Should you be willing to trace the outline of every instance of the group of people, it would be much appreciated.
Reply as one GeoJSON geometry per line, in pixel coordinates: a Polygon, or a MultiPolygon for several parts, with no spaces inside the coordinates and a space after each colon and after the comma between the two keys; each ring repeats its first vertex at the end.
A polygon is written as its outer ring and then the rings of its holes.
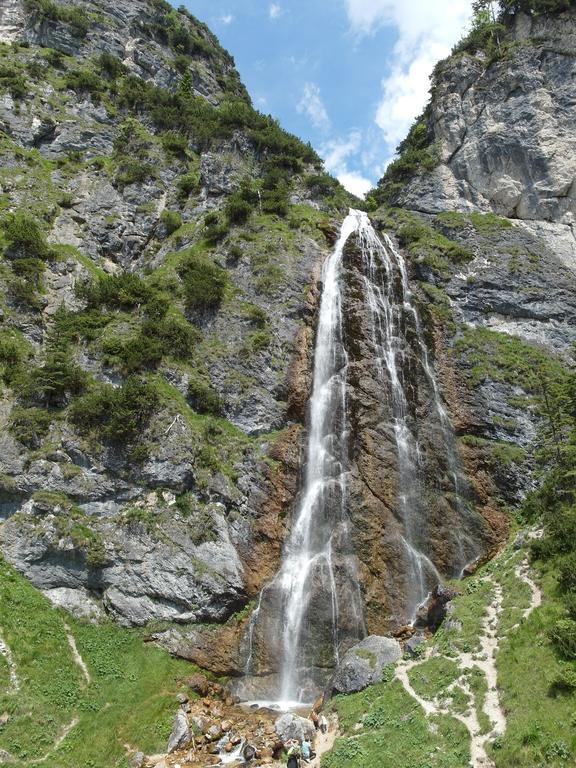
{"type": "MultiPolygon", "coordinates": [[[[316,753],[314,752],[312,743],[305,737],[300,743],[295,739],[287,744],[287,768],[300,768],[301,762],[308,763],[316,757],[316,753]]],[[[316,731],[320,730],[324,735],[328,729],[328,722],[324,714],[318,715],[314,709],[310,716],[316,731]]]]}

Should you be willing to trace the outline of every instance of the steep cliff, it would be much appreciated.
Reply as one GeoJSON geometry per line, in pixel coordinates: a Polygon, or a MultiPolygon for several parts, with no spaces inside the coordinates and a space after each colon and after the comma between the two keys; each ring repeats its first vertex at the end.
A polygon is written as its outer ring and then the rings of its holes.
{"type": "Polygon", "coordinates": [[[414,272],[429,310],[438,365],[444,376],[444,389],[479,501],[483,500],[491,517],[496,498],[515,505],[533,485],[534,450],[542,444],[543,430],[549,432],[555,414],[547,412],[546,395],[562,380],[575,340],[576,243],[573,230],[575,209],[574,87],[576,11],[569,9],[553,13],[505,15],[490,38],[481,30],[460,42],[452,56],[437,65],[433,78],[430,103],[401,146],[399,159],[392,164],[374,194],[376,200],[398,208],[379,210],[383,226],[394,226],[400,243],[410,254],[414,272]]]}
{"type": "Polygon", "coordinates": [[[89,2],[80,4],[28,0],[3,4],[0,13],[1,244],[2,248],[0,354],[4,387],[2,413],[2,548],[5,556],[57,603],[73,609],[92,597],[123,624],[142,625],[154,620],[222,621],[246,604],[276,569],[287,504],[295,492],[298,467],[298,428],[288,419],[302,420],[307,388],[307,351],[316,293],[315,277],[329,246],[331,215],[339,216],[348,196],[324,174],[315,152],[252,108],[231,59],[203,24],[163,2],[89,2]]]}

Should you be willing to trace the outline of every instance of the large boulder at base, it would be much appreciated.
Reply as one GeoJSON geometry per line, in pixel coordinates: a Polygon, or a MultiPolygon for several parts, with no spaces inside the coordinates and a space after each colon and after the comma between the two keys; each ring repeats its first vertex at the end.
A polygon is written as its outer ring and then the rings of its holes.
{"type": "Polygon", "coordinates": [[[276,732],[281,741],[285,744],[289,741],[294,739],[300,742],[305,738],[311,741],[315,738],[315,727],[311,720],[290,713],[286,713],[276,720],[275,725],[276,732]]]}
{"type": "Polygon", "coordinates": [[[171,753],[178,749],[186,746],[190,740],[191,735],[188,718],[183,709],[180,709],[176,714],[174,718],[173,727],[168,741],[167,752],[171,753]]]}
{"type": "Polygon", "coordinates": [[[346,652],[332,679],[331,688],[334,693],[350,693],[362,690],[369,685],[379,682],[383,679],[383,671],[386,666],[397,662],[402,656],[401,646],[396,639],[374,635],[366,638],[346,652]]]}

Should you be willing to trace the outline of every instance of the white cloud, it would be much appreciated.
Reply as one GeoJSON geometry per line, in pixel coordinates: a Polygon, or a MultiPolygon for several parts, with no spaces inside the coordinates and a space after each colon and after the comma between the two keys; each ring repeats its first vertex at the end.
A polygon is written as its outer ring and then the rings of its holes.
{"type": "Polygon", "coordinates": [[[358,154],[363,142],[363,134],[359,131],[352,131],[346,139],[336,139],[325,142],[320,148],[320,153],[323,158],[326,170],[334,175],[347,190],[359,197],[363,197],[374,185],[371,181],[360,173],[349,169],[348,164],[349,158],[358,154]]]}
{"type": "Polygon", "coordinates": [[[220,21],[225,25],[230,25],[234,20],[234,16],[231,14],[226,14],[222,16],[221,15],[220,21]]]}
{"type": "Polygon", "coordinates": [[[309,81],[304,85],[302,97],[296,108],[300,114],[307,114],[315,128],[325,131],[329,129],[331,124],[328,114],[322,99],[320,89],[318,85],[309,81]]]}
{"type": "Polygon", "coordinates": [[[283,11],[281,5],[276,3],[272,3],[269,7],[269,17],[274,20],[278,18],[282,15],[283,11]]]}
{"type": "Polygon", "coordinates": [[[367,0],[345,0],[351,31],[358,36],[372,34],[382,26],[394,27],[398,37],[393,52],[394,67],[382,80],[382,97],[376,112],[375,121],[382,131],[386,142],[393,149],[404,138],[413,120],[422,110],[427,102],[429,85],[429,77],[436,62],[447,55],[456,41],[460,38],[471,14],[471,0],[367,0]]]}
{"type": "Polygon", "coordinates": [[[374,187],[374,184],[368,179],[356,172],[348,172],[337,175],[338,180],[346,190],[360,198],[364,198],[369,191],[374,187]]]}

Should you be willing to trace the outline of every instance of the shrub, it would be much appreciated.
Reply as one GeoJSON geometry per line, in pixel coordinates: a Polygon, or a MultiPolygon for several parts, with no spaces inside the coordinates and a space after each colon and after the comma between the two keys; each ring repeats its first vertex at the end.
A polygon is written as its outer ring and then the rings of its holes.
{"type": "Polygon", "coordinates": [[[65,80],[65,84],[68,89],[76,91],[89,93],[99,98],[104,91],[104,87],[100,76],[91,70],[85,69],[75,69],[66,73],[65,80]]]}
{"type": "Polygon", "coordinates": [[[185,135],[176,131],[168,131],[162,134],[161,139],[162,147],[166,153],[178,156],[185,156],[188,151],[188,141],[185,135]]]}
{"type": "Polygon", "coordinates": [[[426,110],[413,124],[407,136],[400,144],[397,149],[398,157],[388,167],[382,179],[378,183],[377,188],[372,194],[379,204],[390,204],[394,202],[398,195],[410,179],[419,173],[431,171],[437,166],[438,161],[432,148],[432,138],[427,127],[428,119],[428,114],[426,110]]]}
{"type": "Polygon", "coordinates": [[[86,373],[73,363],[69,349],[63,345],[53,344],[48,349],[44,364],[40,367],[33,369],[30,373],[24,389],[24,397],[30,401],[43,403],[50,407],[63,405],[69,396],[81,393],[85,388],[87,381],[86,373]]]}
{"type": "Polygon", "coordinates": [[[76,289],[77,295],[88,302],[88,308],[98,308],[104,306],[111,308],[128,309],[144,304],[152,298],[153,292],[143,279],[134,273],[124,272],[116,275],[106,275],[95,280],[83,281],[76,289]]]}
{"type": "Polygon", "coordinates": [[[117,185],[121,188],[138,183],[143,183],[157,176],[156,168],[150,162],[143,162],[137,158],[129,157],[123,157],[118,160],[115,180],[117,185]]]}
{"type": "Polygon", "coordinates": [[[97,58],[97,65],[101,72],[112,80],[115,80],[126,73],[126,68],[118,58],[106,51],[103,51],[97,58]]]}
{"type": "Polygon", "coordinates": [[[240,224],[246,222],[253,210],[253,205],[243,197],[241,193],[233,193],[227,200],[225,208],[225,213],[230,223],[235,224],[240,224]]]}
{"type": "Polygon", "coordinates": [[[551,640],[556,645],[563,656],[569,659],[576,659],[576,621],[567,618],[556,621],[550,629],[548,633],[551,640]]]}
{"type": "Polygon", "coordinates": [[[227,276],[226,271],[203,255],[192,251],[185,257],[180,266],[178,272],[183,282],[187,311],[201,311],[217,308],[224,297],[227,284],[227,276]]]}
{"type": "Polygon", "coordinates": [[[131,338],[125,342],[120,344],[117,354],[121,361],[121,365],[126,372],[133,373],[145,368],[154,368],[159,364],[163,356],[164,352],[163,346],[160,340],[154,336],[150,336],[140,332],[136,337],[131,338]]]}
{"type": "Polygon", "coordinates": [[[159,398],[156,389],[148,382],[136,376],[129,376],[121,387],[115,388],[106,384],[99,384],[73,403],[70,410],[70,419],[84,432],[94,431],[106,440],[121,445],[132,442],[142,433],[147,426],[152,415],[159,405],[159,398]]]}
{"type": "Polygon", "coordinates": [[[194,378],[189,381],[188,388],[188,395],[192,408],[199,413],[203,414],[220,415],[222,408],[222,402],[220,396],[210,385],[199,379],[194,378]]]}
{"type": "Polygon", "coordinates": [[[22,211],[18,211],[6,217],[2,224],[4,234],[8,244],[8,254],[10,258],[30,258],[47,260],[52,256],[52,252],[46,240],[44,233],[34,218],[22,211]]]}
{"type": "Polygon", "coordinates": [[[228,224],[220,218],[218,214],[213,212],[207,215],[205,219],[205,235],[206,239],[211,245],[215,245],[220,241],[225,238],[228,233],[228,224]]]}
{"type": "MultiPolygon", "coordinates": [[[[576,590],[576,552],[572,552],[561,560],[559,566],[559,584],[562,589],[567,592],[576,590]]],[[[574,546],[574,540],[572,540],[572,546],[574,546]]]]}
{"type": "Polygon", "coordinates": [[[41,20],[62,22],[70,25],[72,31],[76,36],[81,38],[85,37],[89,29],[90,24],[88,15],[84,7],[72,5],[58,5],[50,0],[25,0],[25,6],[28,11],[37,14],[41,20]]]}
{"type": "Polygon", "coordinates": [[[147,321],[144,325],[142,333],[155,337],[161,342],[164,353],[175,357],[184,359],[191,356],[194,349],[195,345],[200,339],[200,333],[187,322],[173,318],[165,317],[158,321],[147,321]]]}
{"type": "Polygon", "coordinates": [[[8,91],[16,102],[25,98],[28,92],[26,79],[22,73],[14,67],[6,64],[0,64],[0,91],[8,91]]]}
{"type": "Polygon", "coordinates": [[[9,428],[11,432],[17,440],[26,446],[32,449],[39,449],[42,440],[48,433],[52,418],[51,414],[46,410],[39,408],[27,408],[17,407],[12,411],[9,428]]]}
{"type": "Polygon", "coordinates": [[[14,331],[5,331],[0,334],[0,365],[2,366],[0,374],[3,382],[10,386],[21,380],[24,372],[24,366],[26,362],[31,356],[31,351],[29,345],[14,331]]]}
{"type": "Polygon", "coordinates": [[[320,174],[310,175],[305,178],[305,184],[312,194],[323,197],[330,196],[336,193],[339,186],[337,180],[325,173],[320,174]]]}
{"type": "Polygon", "coordinates": [[[179,212],[165,209],[162,213],[160,219],[161,222],[164,226],[168,235],[172,234],[174,232],[181,227],[182,223],[182,218],[179,212]]]}
{"type": "Polygon", "coordinates": [[[186,174],[178,178],[177,182],[176,182],[180,198],[187,198],[193,193],[198,191],[200,187],[200,179],[198,171],[191,171],[186,174]]]}

